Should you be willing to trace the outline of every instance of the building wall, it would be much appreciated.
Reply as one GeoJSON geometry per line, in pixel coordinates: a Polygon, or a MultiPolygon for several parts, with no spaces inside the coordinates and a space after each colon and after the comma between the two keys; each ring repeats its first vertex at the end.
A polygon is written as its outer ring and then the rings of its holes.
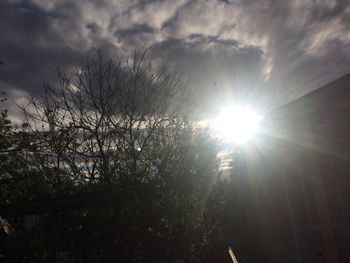
{"type": "MultiPolygon", "coordinates": [[[[252,256],[248,262],[350,262],[350,123],[350,75],[342,78],[295,101],[273,111],[264,118],[262,125],[262,133],[247,145],[243,150],[243,159],[239,176],[245,178],[244,196],[247,201],[244,213],[249,215],[250,225],[245,225],[245,229],[249,230],[246,243],[251,244],[241,249],[242,253],[248,255],[254,253],[262,257],[260,261],[252,256]]],[[[247,223],[242,220],[242,226],[247,223]]]]}

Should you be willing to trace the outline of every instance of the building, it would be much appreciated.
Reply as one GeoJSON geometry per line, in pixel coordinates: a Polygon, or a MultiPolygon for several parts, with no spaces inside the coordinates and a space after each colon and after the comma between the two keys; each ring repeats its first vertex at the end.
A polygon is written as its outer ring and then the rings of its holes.
{"type": "Polygon", "coordinates": [[[231,233],[232,246],[241,262],[324,262],[331,263],[350,262],[350,74],[268,113],[262,122],[262,133],[242,149],[239,173],[233,176],[233,204],[236,209],[233,216],[233,225],[231,233]]]}

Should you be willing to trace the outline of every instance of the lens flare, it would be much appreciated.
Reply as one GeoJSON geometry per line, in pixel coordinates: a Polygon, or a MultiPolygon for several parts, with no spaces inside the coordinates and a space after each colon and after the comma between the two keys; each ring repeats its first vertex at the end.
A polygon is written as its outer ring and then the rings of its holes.
{"type": "Polygon", "coordinates": [[[226,142],[238,144],[240,145],[246,143],[250,139],[258,132],[259,128],[259,123],[262,117],[260,116],[249,107],[236,106],[232,106],[223,110],[213,124],[216,131],[219,137],[226,142]]]}

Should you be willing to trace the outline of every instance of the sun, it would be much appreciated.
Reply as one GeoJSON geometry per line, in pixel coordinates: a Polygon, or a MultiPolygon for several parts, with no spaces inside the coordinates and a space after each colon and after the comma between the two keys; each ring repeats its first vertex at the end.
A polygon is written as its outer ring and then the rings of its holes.
{"type": "Polygon", "coordinates": [[[253,109],[245,106],[231,106],[224,109],[214,121],[213,125],[216,132],[220,138],[226,142],[241,145],[245,143],[255,135],[256,135],[259,130],[259,122],[261,121],[262,117],[256,113],[253,109]]]}

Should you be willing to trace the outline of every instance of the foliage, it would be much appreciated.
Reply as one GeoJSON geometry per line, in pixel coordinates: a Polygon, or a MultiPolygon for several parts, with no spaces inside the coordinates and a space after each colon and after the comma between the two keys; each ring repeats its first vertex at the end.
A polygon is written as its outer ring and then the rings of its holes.
{"type": "Polygon", "coordinates": [[[225,206],[224,198],[217,185],[217,146],[204,129],[197,127],[195,122],[190,120],[187,107],[190,96],[182,84],[180,76],[166,69],[154,70],[150,64],[145,62],[144,54],[136,55],[131,61],[106,59],[99,53],[94,57],[90,57],[71,74],[59,72],[57,86],[45,86],[46,94],[44,98],[33,99],[30,107],[24,109],[26,123],[15,132],[4,111],[0,119],[0,142],[3,159],[0,176],[0,215],[5,215],[15,229],[15,233],[0,240],[0,244],[4,249],[0,251],[9,261],[42,262],[56,261],[65,262],[202,262],[215,261],[218,246],[222,246],[225,238],[222,231],[221,221],[215,219],[225,206]]]}

